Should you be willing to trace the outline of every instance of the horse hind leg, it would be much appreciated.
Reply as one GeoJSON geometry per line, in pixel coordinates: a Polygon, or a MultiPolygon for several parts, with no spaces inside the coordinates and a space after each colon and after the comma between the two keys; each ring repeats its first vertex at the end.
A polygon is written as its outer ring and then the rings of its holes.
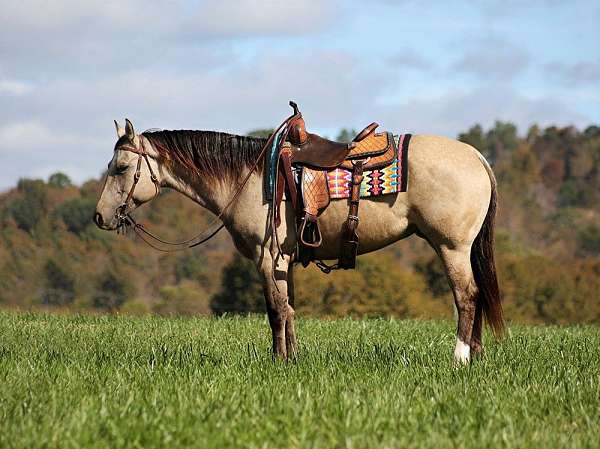
{"type": "Polygon", "coordinates": [[[483,354],[483,341],[482,334],[484,317],[483,314],[483,304],[478,295],[478,298],[476,304],[475,313],[470,345],[471,351],[471,356],[479,356],[483,354]]]}
{"type": "Polygon", "coordinates": [[[454,354],[455,363],[462,364],[468,363],[470,359],[472,346],[475,352],[478,351],[477,345],[481,344],[481,329],[482,313],[481,308],[477,306],[478,291],[471,265],[470,256],[470,246],[456,248],[441,247],[439,252],[445,266],[450,285],[453,292],[458,315],[456,344],[454,354]]]}

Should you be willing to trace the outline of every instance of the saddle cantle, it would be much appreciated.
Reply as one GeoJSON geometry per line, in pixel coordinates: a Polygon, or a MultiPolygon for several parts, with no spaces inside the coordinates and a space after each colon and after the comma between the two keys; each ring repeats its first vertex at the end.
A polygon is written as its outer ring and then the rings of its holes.
{"type": "Polygon", "coordinates": [[[363,170],[369,170],[378,169],[389,165],[397,158],[397,148],[392,134],[388,132],[380,133],[374,133],[374,127],[370,134],[359,142],[349,153],[345,160],[340,163],[339,167],[352,171],[354,161],[359,160],[365,160],[363,170]]]}
{"type": "Polygon", "coordinates": [[[306,267],[314,258],[314,248],[321,246],[322,238],[318,224],[318,216],[326,209],[330,202],[327,173],[333,169],[341,168],[351,172],[348,219],[345,224],[344,234],[338,263],[330,268],[321,262],[318,266],[324,271],[328,272],[335,268],[354,268],[358,249],[358,208],[360,197],[360,188],[365,170],[374,170],[386,167],[394,162],[399,154],[392,134],[387,132],[375,133],[378,124],[374,122],[358,133],[351,143],[342,143],[331,141],[315,134],[307,132],[304,120],[295,102],[289,102],[295,113],[289,120],[278,164],[278,174],[276,180],[277,193],[275,217],[275,226],[279,224],[279,204],[283,196],[284,183],[293,206],[297,213],[297,231],[299,246],[299,259],[306,267]],[[299,173],[297,190],[294,172],[299,173]]]}

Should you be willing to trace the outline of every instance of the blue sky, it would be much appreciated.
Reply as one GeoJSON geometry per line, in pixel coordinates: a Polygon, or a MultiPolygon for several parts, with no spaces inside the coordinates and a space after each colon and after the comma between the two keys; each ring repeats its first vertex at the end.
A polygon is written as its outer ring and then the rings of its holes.
{"type": "Polygon", "coordinates": [[[115,137],[112,119],[130,118],[139,131],[152,127],[206,129],[243,133],[255,128],[276,126],[288,113],[287,100],[297,100],[311,129],[332,136],[342,127],[360,128],[374,119],[395,132],[432,133],[453,136],[477,122],[489,127],[496,119],[514,121],[523,133],[531,123],[584,126],[600,122],[600,1],[534,1],[388,1],[358,2],[325,0],[267,1],[121,1],[28,0],[0,6],[0,190],[12,186],[19,177],[42,177],[61,169],[78,182],[99,175],[111,155],[115,137]]]}

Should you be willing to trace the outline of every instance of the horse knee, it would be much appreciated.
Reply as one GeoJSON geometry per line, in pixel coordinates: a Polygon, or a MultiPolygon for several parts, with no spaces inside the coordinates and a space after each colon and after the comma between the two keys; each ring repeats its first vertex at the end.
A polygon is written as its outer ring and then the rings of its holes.
{"type": "Polygon", "coordinates": [[[287,305],[287,318],[293,320],[295,317],[295,311],[292,305],[288,302],[287,305]]]}
{"type": "Polygon", "coordinates": [[[267,302],[267,313],[272,327],[280,328],[284,326],[290,315],[288,302],[287,301],[287,296],[277,292],[272,292],[268,295],[267,302]]]}

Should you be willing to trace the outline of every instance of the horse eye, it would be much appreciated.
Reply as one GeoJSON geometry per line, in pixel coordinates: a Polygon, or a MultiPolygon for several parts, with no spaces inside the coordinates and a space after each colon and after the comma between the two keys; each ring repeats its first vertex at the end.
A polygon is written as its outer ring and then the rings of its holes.
{"type": "Polygon", "coordinates": [[[119,166],[116,168],[116,172],[117,174],[121,174],[125,173],[128,169],[129,167],[126,165],[122,165],[124,166],[119,166]]]}

